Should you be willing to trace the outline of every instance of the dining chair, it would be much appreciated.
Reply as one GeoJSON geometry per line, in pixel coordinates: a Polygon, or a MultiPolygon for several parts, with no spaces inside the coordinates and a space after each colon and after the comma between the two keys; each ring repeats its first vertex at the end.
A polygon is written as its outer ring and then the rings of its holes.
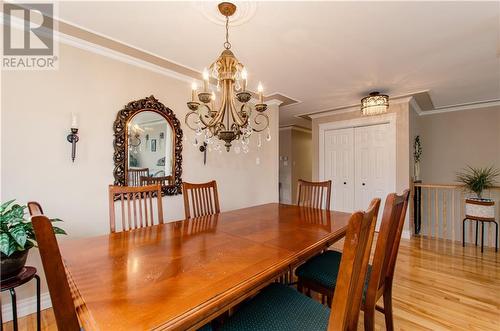
{"type": "Polygon", "coordinates": [[[28,209],[30,216],[34,216],[43,215],[43,210],[41,206],[38,202],[32,201],[31,201],[27,203],[28,209]]]}
{"type": "Polygon", "coordinates": [[[334,295],[333,302],[330,309],[317,301],[302,294],[291,287],[278,283],[271,284],[250,300],[245,303],[222,325],[221,330],[227,331],[264,330],[307,330],[311,331],[340,330],[356,330],[359,314],[364,282],[366,275],[374,233],[376,218],[381,199],[374,199],[366,212],[355,212],[350,216],[343,248],[344,252],[340,265],[337,290],[334,295]]]}
{"type": "Polygon", "coordinates": [[[50,220],[45,216],[41,215],[37,215],[32,217],[31,221],[34,231],[47,283],[58,330],[76,331],[81,329],[79,323],[67,277],[58,245],[50,220]]]}
{"type": "MultiPolygon", "coordinates": [[[[364,322],[365,330],[374,330],[374,315],[376,309],[384,313],[387,331],[393,330],[392,301],[392,285],[395,266],[409,198],[409,190],[405,190],[401,196],[391,192],[387,197],[372,263],[368,269],[367,277],[364,283],[364,301],[361,306],[364,313],[364,322]],[[383,309],[375,304],[383,295],[384,305],[383,309]]],[[[298,280],[297,284],[298,290],[302,292],[306,289],[315,291],[327,297],[329,303],[337,290],[338,284],[339,265],[344,253],[330,250],[312,258],[307,262],[297,268],[296,273],[298,280]]]]}
{"type": "Polygon", "coordinates": [[[128,168],[127,171],[128,176],[127,178],[128,180],[127,185],[130,186],[139,186],[140,184],[140,177],[143,176],[149,176],[149,168],[128,168]]]}
{"type": "Polygon", "coordinates": [[[160,186],[164,186],[171,185],[172,183],[173,177],[171,176],[149,177],[151,176],[140,176],[140,186],[152,185],[159,184],[160,186]]]}
{"type": "Polygon", "coordinates": [[[156,211],[158,224],[163,224],[163,212],[161,194],[161,185],[154,185],[133,187],[125,186],[109,186],[109,203],[110,229],[111,233],[116,232],[116,213],[115,209],[117,200],[121,210],[121,231],[125,231],[155,225],[155,219],[154,215],[156,211]],[[156,198],[156,205],[152,202],[156,198]]]}
{"type": "Polygon", "coordinates": [[[302,206],[319,209],[323,209],[330,210],[331,185],[331,180],[318,182],[312,182],[299,179],[298,181],[297,196],[297,205],[302,206]]]}
{"type": "Polygon", "coordinates": [[[220,212],[219,202],[218,197],[217,184],[215,180],[208,182],[199,184],[183,182],[182,185],[185,213],[185,218],[196,217],[215,214],[220,212]]]}

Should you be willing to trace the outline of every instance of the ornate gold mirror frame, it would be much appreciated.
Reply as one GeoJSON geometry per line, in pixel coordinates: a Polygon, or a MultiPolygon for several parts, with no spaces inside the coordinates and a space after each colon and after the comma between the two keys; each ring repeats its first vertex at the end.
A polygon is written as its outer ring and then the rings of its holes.
{"type": "Polygon", "coordinates": [[[182,185],[182,141],[183,133],[178,120],[172,110],[165,106],[153,96],[142,99],[130,102],[121,110],[118,113],[114,125],[114,140],[113,144],[114,148],[114,185],[127,186],[128,150],[128,123],[137,113],[145,111],[152,111],[159,114],[165,118],[172,128],[173,134],[173,154],[172,184],[162,186],[162,196],[182,194],[181,183],[182,185]]]}

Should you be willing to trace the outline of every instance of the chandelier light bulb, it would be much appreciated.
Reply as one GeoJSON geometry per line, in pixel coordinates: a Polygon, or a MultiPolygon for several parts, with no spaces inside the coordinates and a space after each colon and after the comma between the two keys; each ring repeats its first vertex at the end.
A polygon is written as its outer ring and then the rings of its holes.
{"type": "Polygon", "coordinates": [[[246,68],[243,68],[241,75],[241,76],[243,80],[247,80],[248,76],[248,74],[246,68]]]}
{"type": "Polygon", "coordinates": [[[258,85],[259,101],[260,104],[263,104],[263,87],[261,82],[259,82],[258,85]]]}
{"type": "Polygon", "coordinates": [[[191,86],[192,90],[192,100],[190,101],[195,102],[197,89],[197,83],[195,82],[193,82],[191,86]]]}
{"type": "Polygon", "coordinates": [[[209,74],[207,69],[205,68],[203,71],[203,76],[204,88],[204,92],[207,92],[208,88],[209,78],[209,74]]]}

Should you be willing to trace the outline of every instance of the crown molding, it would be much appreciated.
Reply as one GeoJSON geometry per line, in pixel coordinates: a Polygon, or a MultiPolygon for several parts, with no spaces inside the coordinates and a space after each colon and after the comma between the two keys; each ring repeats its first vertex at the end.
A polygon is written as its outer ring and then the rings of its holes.
{"type": "Polygon", "coordinates": [[[312,133],[312,129],[297,125],[288,125],[284,126],[280,126],[279,128],[279,131],[282,131],[293,130],[308,133],[312,133]]]}
{"type": "MultiPolygon", "coordinates": [[[[360,111],[360,107],[359,103],[354,105],[350,105],[348,106],[335,108],[311,113],[307,113],[295,115],[295,117],[309,119],[314,119],[322,117],[340,114],[353,112],[360,111]]],[[[404,104],[408,104],[413,97],[410,95],[404,95],[391,98],[390,101],[389,108],[391,105],[404,104]]]]}
{"type": "Polygon", "coordinates": [[[500,99],[492,99],[494,100],[489,100],[467,103],[447,106],[437,107],[431,110],[422,111],[418,115],[425,116],[440,114],[450,112],[479,109],[491,107],[500,107],[500,99]]]}

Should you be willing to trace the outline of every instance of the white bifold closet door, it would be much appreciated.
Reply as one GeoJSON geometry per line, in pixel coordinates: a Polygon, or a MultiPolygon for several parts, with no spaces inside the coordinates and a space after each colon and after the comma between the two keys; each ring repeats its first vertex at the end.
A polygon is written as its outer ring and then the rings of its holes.
{"type": "Polygon", "coordinates": [[[380,197],[382,201],[377,224],[378,229],[383,211],[385,196],[395,190],[395,152],[394,137],[390,135],[389,124],[377,124],[377,125],[331,130],[325,131],[324,178],[332,180],[332,209],[341,211],[350,212],[357,210],[365,210],[373,198],[380,197]]]}
{"type": "Polygon", "coordinates": [[[332,180],[332,196],[330,208],[337,211],[352,212],[355,205],[354,198],[354,168],[353,131],[351,127],[346,129],[330,130],[325,132],[324,143],[325,148],[324,159],[325,164],[324,169],[324,176],[325,180],[332,180]]]}

